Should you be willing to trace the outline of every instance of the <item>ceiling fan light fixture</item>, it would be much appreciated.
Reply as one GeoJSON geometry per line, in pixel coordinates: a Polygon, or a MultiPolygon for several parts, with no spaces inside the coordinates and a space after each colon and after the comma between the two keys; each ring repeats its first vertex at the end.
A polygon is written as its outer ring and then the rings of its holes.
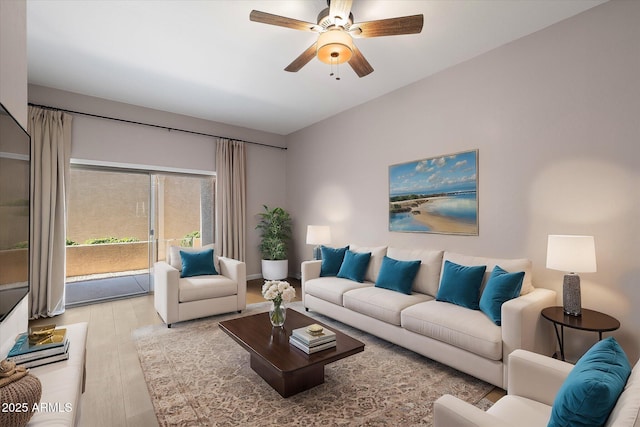
{"type": "Polygon", "coordinates": [[[351,35],[340,29],[333,29],[320,34],[317,43],[317,56],[319,60],[327,64],[341,64],[350,60],[353,53],[353,41],[351,35]]]}

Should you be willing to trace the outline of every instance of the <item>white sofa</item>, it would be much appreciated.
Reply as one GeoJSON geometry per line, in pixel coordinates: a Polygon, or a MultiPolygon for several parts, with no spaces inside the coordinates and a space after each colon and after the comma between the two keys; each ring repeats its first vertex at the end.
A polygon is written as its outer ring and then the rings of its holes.
{"type": "Polygon", "coordinates": [[[306,261],[302,263],[302,298],[305,309],[318,312],[462,371],[504,389],[507,385],[508,354],[517,349],[524,349],[543,354],[552,354],[556,348],[551,324],[542,319],[540,313],[544,307],[556,305],[555,291],[532,287],[531,261],[524,259],[501,259],[470,256],[442,251],[385,247],[358,247],[350,244],[350,249],[356,252],[372,252],[364,283],[336,277],[320,277],[321,261],[306,261]],[[525,271],[521,295],[503,304],[501,310],[502,326],[498,326],[481,311],[435,300],[439,285],[441,272],[445,260],[468,266],[486,265],[485,283],[494,266],[498,265],[509,272],[525,271]],[[397,260],[422,260],[414,281],[411,296],[374,286],[384,255],[397,260]]]}
{"type": "MultiPolygon", "coordinates": [[[[439,427],[469,427],[473,426],[502,427],[513,426],[522,427],[547,426],[551,415],[552,406],[557,393],[574,365],[535,353],[517,349],[509,357],[508,393],[485,412],[478,408],[451,395],[444,395],[434,403],[434,426],[439,427]]],[[[606,423],[605,427],[640,427],[640,363],[637,363],[627,381],[626,385],[606,423]]]]}
{"type": "Polygon", "coordinates": [[[246,308],[246,266],[244,262],[224,257],[215,256],[214,264],[218,275],[206,275],[181,278],[180,274],[182,267],[179,250],[197,250],[202,248],[195,249],[172,246],[167,250],[166,262],[161,261],[154,264],[154,301],[155,309],[168,327],[177,322],[236,311],[240,312],[246,308]]]}

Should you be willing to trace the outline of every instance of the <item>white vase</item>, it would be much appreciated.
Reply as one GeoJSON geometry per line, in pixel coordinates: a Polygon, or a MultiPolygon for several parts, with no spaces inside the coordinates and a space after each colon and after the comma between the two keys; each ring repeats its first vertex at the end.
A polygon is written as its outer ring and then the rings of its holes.
{"type": "Polygon", "coordinates": [[[262,275],[265,280],[279,280],[286,279],[288,275],[288,260],[266,260],[262,259],[262,275]]]}

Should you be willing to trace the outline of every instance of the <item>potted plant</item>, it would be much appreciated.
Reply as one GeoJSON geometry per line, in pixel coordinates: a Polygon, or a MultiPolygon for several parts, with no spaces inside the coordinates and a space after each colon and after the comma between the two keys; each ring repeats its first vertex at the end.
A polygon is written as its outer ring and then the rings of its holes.
{"type": "Polygon", "coordinates": [[[278,280],[285,279],[288,274],[288,244],[291,238],[292,233],[291,226],[291,218],[288,212],[279,207],[271,209],[264,205],[265,212],[259,214],[260,220],[256,228],[261,231],[261,242],[259,248],[261,252],[262,260],[262,274],[264,279],[269,280],[278,280]]]}

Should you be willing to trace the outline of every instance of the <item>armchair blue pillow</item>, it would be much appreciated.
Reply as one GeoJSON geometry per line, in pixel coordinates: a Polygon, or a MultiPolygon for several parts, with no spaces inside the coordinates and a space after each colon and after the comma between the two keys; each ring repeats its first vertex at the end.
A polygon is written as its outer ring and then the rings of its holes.
{"type": "Polygon", "coordinates": [[[349,247],[349,246],[341,248],[334,248],[323,246],[321,246],[321,253],[322,261],[321,266],[320,277],[335,276],[337,275],[343,262],[345,254],[349,247]]]}
{"type": "Polygon", "coordinates": [[[182,263],[182,269],[180,277],[190,277],[202,275],[217,275],[218,273],[215,268],[214,263],[214,250],[211,248],[205,250],[194,252],[180,251],[180,255],[182,263]]]}
{"type": "Polygon", "coordinates": [[[501,308],[503,303],[519,296],[520,294],[525,273],[521,272],[510,273],[496,265],[493,270],[490,277],[480,298],[479,307],[496,325],[501,326],[501,308]]]}
{"type": "Polygon", "coordinates": [[[571,371],[557,393],[552,408],[551,417],[547,427],[574,426],[580,427],[587,426],[603,426],[608,418],[625,386],[631,371],[631,367],[624,351],[612,336],[598,342],[581,357],[571,371]]]}
{"type": "Polygon", "coordinates": [[[479,305],[480,289],[486,268],[486,266],[464,266],[445,260],[439,288],[436,296],[436,300],[452,303],[464,307],[475,310],[479,309],[479,305]]]}
{"type": "Polygon", "coordinates": [[[371,255],[371,252],[359,253],[347,250],[345,254],[343,262],[336,277],[344,278],[363,283],[371,255]]]}
{"type": "Polygon", "coordinates": [[[378,276],[375,285],[376,287],[388,289],[410,295],[415,277],[420,267],[421,261],[404,261],[396,260],[390,257],[384,256],[378,276]]]}

